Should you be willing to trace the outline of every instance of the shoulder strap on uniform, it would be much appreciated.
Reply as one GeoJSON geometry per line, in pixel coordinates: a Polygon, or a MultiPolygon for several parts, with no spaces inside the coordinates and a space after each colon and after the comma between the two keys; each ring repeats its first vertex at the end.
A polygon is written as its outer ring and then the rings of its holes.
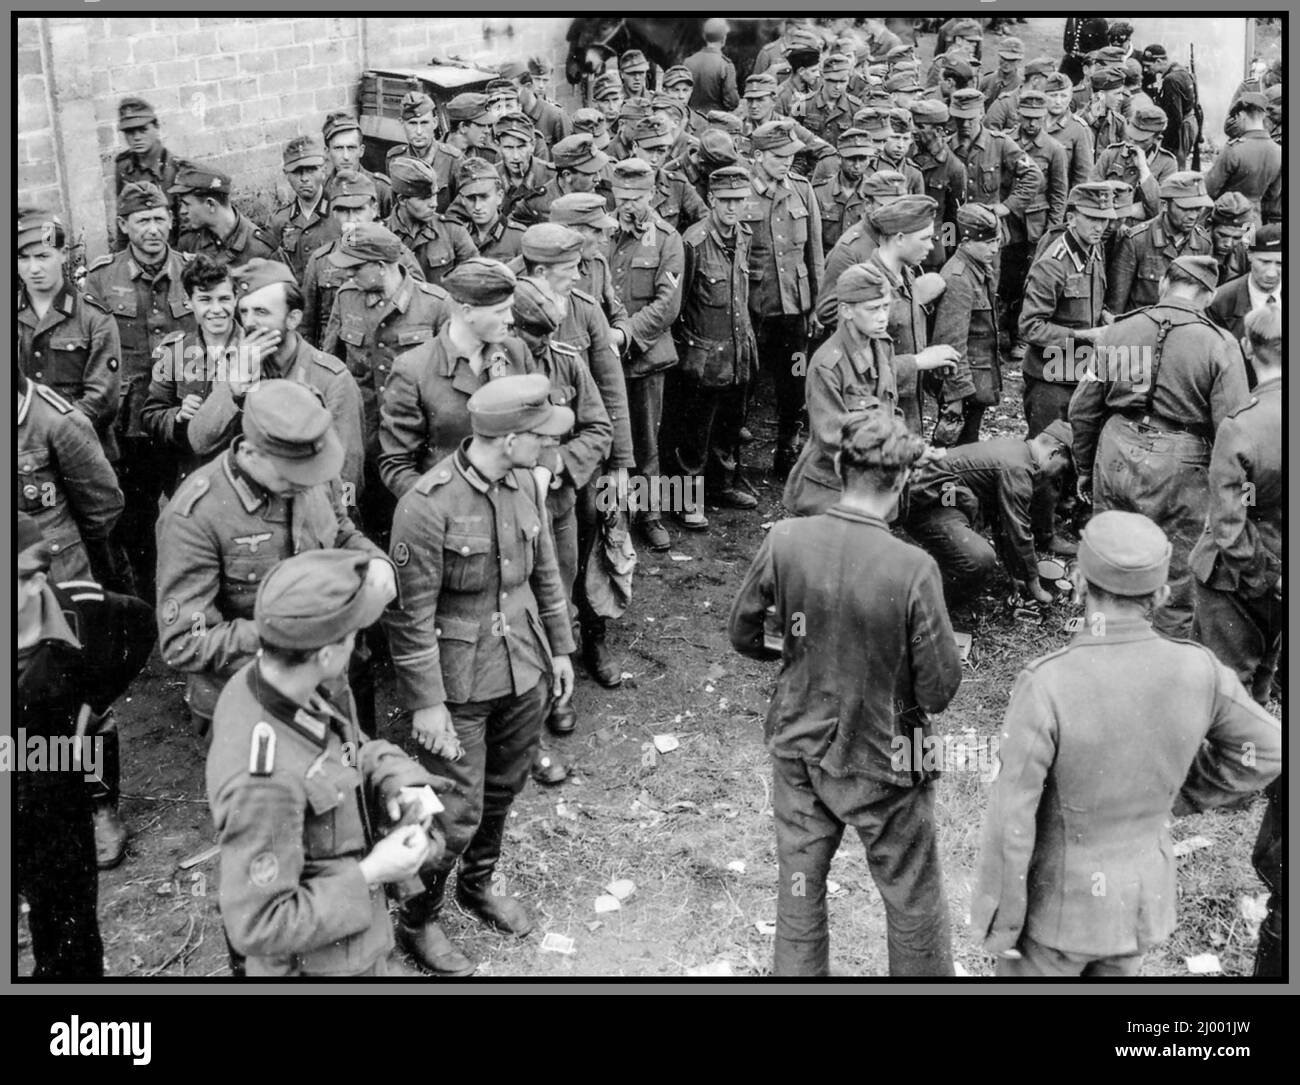
{"type": "Polygon", "coordinates": [[[210,488],[209,480],[201,475],[191,477],[174,499],[178,514],[186,517],[190,516],[195,505],[210,488]]]}
{"type": "Polygon", "coordinates": [[[597,305],[598,303],[595,297],[589,293],[579,288],[575,287],[570,290],[570,296],[576,296],[588,302],[593,305],[597,305]]]}
{"type": "Polygon", "coordinates": [[[111,315],[111,311],[99,298],[88,292],[83,291],[79,293],[81,301],[85,304],[108,315],[111,315]]]}
{"type": "Polygon", "coordinates": [[[1150,379],[1145,398],[1144,413],[1149,415],[1153,413],[1153,407],[1158,377],[1165,341],[1170,332],[1175,325],[1166,313],[1159,318],[1157,334],[1153,349],[1153,355],[1150,379]]]}
{"type": "Polygon", "coordinates": [[[45,385],[33,381],[31,385],[42,398],[62,414],[68,414],[74,410],[74,406],[57,392],[45,385]]]}
{"type": "Polygon", "coordinates": [[[100,268],[105,267],[112,263],[114,256],[111,254],[105,254],[92,262],[87,268],[87,274],[100,268]]]}
{"type": "Polygon", "coordinates": [[[346,367],[339,359],[334,356],[319,350],[314,350],[312,357],[312,361],[317,365],[332,373],[337,374],[345,371],[346,367]]]}
{"type": "Polygon", "coordinates": [[[270,776],[273,772],[275,760],[276,734],[274,727],[266,721],[259,721],[252,730],[250,748],[248,772],[254,776],[270,776]]]}

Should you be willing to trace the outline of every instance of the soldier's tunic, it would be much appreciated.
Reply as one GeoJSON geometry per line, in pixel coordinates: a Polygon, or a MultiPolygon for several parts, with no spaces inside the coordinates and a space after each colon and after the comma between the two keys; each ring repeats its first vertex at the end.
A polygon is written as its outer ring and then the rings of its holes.
{"type": "Polygon", "coordinates": [[[1044,119],[1044,131],[1066,149],[1067,159],[1067,184],[1070,189],[1089,180],[1095,159],[1095,142],[1090,128],[1077,116],[1067,110],[1055,118],[1049,113],[1044,119]]]}
{"type": "Polygon", "coordinates": [[[964,423],[956,444],[966,444],[978,440],[981,421],[986,409],[1000,401],[1002,377],[999,361],[999,327],[996,304],[996,284],[991,263],[978,261],[962,244],[940,272],[946,287],[935,303],[935,318],[931,342],[952,346],[959,354],[954,372],[944,378],[940,398],[945,403],[962,399],[964,423]]]}
{"type": "Polygon", "coordinates": [[[679,171],[662,168],[657,171],[655,179],[655,193],[651,201],[652,208],[670,227],[679,233],[707,216],[708,210],[705,202],[684,174],[679,171]]]}
{"type": "Polygon", "coordinates": [[[1106,148],[1125,141],[1127,127],[1124,117],[1112,109],[1107,111],[1087,125],[1092,141],[1093,148],[1106,148]]]}
{"type": "MultiPolygon", "coordinates": [[[[168,194],[168,190],[175,182],[181,160],[172,155],[160,142],[153,150],[143,157],[137,156],[129,150],[120,151],[115,157],[115,200],[128,183],[149,183],[155,185],[166,196],[171,217],[171,226],[168,238],[169,244],[176,245],[180,230],[179,196],[168,194]]],[[[126,248],[128,241],[126,234],[114,224],[114,251],[120,251],[126,248]]]]}
{"type": "Polygon", "coordinates": [[[1162,147],[1149,162],[1150,172],[1145,182],[1139,182],[1139,173],[1134,155],[1142,153],[1133,143],[1118,142],[1099,149],[1090,179],[1099,181],[1112,180],[1124,181],[1134,189],[1135,203],[1140,203],[1142,212],[1141,218],[1152,218],[1159,214],[1161,209],[1159,193],[1160,184],[1163,179],[1178,169],[1177,159],[1162,147]]]}
{"type": "Polygon", "coordinates": [[[520,255],[522,246],[522,237],[526,228],[518,222],[498,216],[492,224],[482,229],[465,219],[459,219],[464,222],[472,242],[478,250],[479,255],[507,263],[520,255]]]}
{"type": "Polygon", "coordinates": [[[921,264],[922,271],[939,271],[953,250],[943,240],[945,224],[949,225],[955,237],[956,209],[965,202],[968,185],[965,165],[946,145],[941,147],[938,157],[926,151],[918,151],[910,161],[920,170],[923,180],[923,193],[936,201],[934,245],[921,264]]]}
{"type": "Polygon", "coordinates": [[[837,286],[839,277],[850,265],[867,262],[875,251],[878,243],[876,236],[864,216],[856,225],[847,229],[826,256],[817,302],[816,315],[825,330],[833,329],[838,322],[838,301],[837,286]]]}
{"type": "Polygon", "coordinates": [[[505,194],[500,210],[501,216],[513,219],[525,227],[548,221],[549,206],[552,201],[547,190],[556,177],[556,168],[539,156],[533,156],[522,178],[513,178],[504,162],[498,162],[497,169],[505,188],[505,194]]]}
{"type": "Polygon", "coordinates": [[[999,292],[1006,314],[1008,331],[1013,339],[1017,325],[1024,283],[1037,241],[1049,226],[1064,220],[1067,191],[1067,162],[1064,148],[1041,130],[1032,140],[1021,137],[1018,144],[1038,169],[1034,196],[1020,209],[1014,210],[1005,220],[1006,244],[1000,253],[999,292]]]}
{"type": "Polygon", "coordinates": [[[1281,147],[1263,130],[1250,130],[1228,143],[1205,175],[1206,191],[1213,200],[1226,191],[1239,191],[1251,201],[1257,215],[1264,223],[1281,222],[1282,198],[1282,169],[1283,163],[1281,147]]]}
{"type": "Polygon", "coordinates": [[[403,200],[398,200],[385,225],[416,256],[426,282],[437,285],[458,263],[480,254],[465,227],[440,215],[430,221],[422,222],[413,217],[403,200]]]}
{"type": "Polygon", "coordinates": [[[835,98],[828,96],[827,89],[825,85],[804,102],[802,116],[791,114],[810,130],[833,146],[837,144],[843,132],[853,127],[853,116],[862,106],[862,101],[846,91],[835,98]]]}
{"type": "Polygon", "coordinates": [[[846,230],[861,221],[867,205],[867,198],[860,192],[860,180],[847,178],[838,172],[812,185],[821,218],[823,251],[828,254],[846,230]]]}
{"type": "Polygon", "coordinates": [[[418,154],[411,150],[409,144],[397,144],[387,152],[386,163],[397,157],[412,157],[432,167],[436,175],[437,190],[435,194],[436,206],[439,213],[445,213],[456,194],[456,173],[459,162],[464,156],[459,148],[435,140],[424,154],[418,154]]]}
{"type": "MultiPolygon", "coordinates": [[[[328,260],[328,254],[336,250],[341,241],[335,239],[318,248],[308,259],[301,281],[304,303],[303,317],[298,330],[311,345],[320,347],[336,296],[340,288],[352,278],[352,268],[339,268],[328,260]]],[[[410,249],[403,245],[399,263],[416,279],[423,282],[424,272],[420,263],[410,249]]]]}
{"type": "Polygon", "coordinates": [[[224,238],[218,238],[209,228],[184,230],[179,236],[177,246],[179,250],[193,255],[204,254],[222,260],[232,268],[241,266],[254,257],[258,257],[289,263],[287,256],[280,249],[272,232],[251,221],[235,208],[236,223],[231,232],[224,238]]]}
{"type": "Polygon", "coordinates": [[[277,208],[271,218],[266,231],[271,243],[282,251],[296,278],[301,283],[307,262],[313,252],[322,246],[341,237],[339,225],[330,213],[328,200],[322,193],[311,208],[304,208],[297,198],[277,208]]]}
{"type": "Polygon", "coordinates": [[[1212,253],[1213,241],[1204,226],[1197,224],[1179,239],[1172,231],[1167,216],[1163,213],[1157,217],[1134,225],[1121,232],[1108,267],[1106,308],[1117,315],[1154,304],[1158,300],[1160,282],[1173,260],[1180,256],[1207,255],[1212,253]]]}

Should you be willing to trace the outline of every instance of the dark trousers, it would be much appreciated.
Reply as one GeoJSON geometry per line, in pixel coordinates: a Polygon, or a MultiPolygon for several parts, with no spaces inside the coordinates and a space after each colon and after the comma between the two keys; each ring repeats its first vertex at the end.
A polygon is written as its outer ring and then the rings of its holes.
{"type": "Polygon", "coordinates": [[[934,557],[940,569],[946,601],[950,607],[975,593],[997,568],[997,558],[994,548],[982,534],[974,529],[961,509],[938,506],[918,512],[908,518],[906,529],[919,545],[934,557]]]}
{"type": "Polygon", "coordinates": [[[1019,319],[1026,277],[1036,246],[1035,242],[1009,242],[999,250],[1001,261],[1001,272],[998,281],[998,298],[1001,303],[1005,320],[1006,343],[1012,346],[1018,339],[1019,319]]]}
{"type": "MultiPolygon", "coordinates": [[[[806,416],[805,381],[808,359],[807,320],[804,315],[782,316],[753,316],[753,320],[761,371],[770,373],[773,384],[778,427],[778,449],[793,450],[797,447],[800,422],[806,416]]],[[[755,389],[751,386],[750,400],[755,389]]]]}
{"type": "MultiPolygon", "coordinates": [[[[1058,519],[1068,520],[1073,518],[1077,502],[1074,497],[1075,477],[1073,470],[1068,470],[1036,490],[1031,506],[1031,519],[1035,540],[1041,545],[1046,544],[1056,532],[1058,519]]],[[[1068,406],[1076,385],[1044,380],[1025,374],[1023,398],[1028,437],[1035,437],[1056,419],[1068,420],[1068,406]]]]}
{"type": "Polygon", "coordinates": [[[715,490],[733,486],[739,465],[740,431],[743,421],[747,388],[743,385],[705,387],[694,377],[673,369],[666,381],[664,419],[661,434],[661,460],[670,470],[691,476],[703,475],[706,488],[715,490]]]}
{"type": "Polygon", "coordinates": [[[116,555],[128,562],[134,595],[152,605],[155,601],[155,587],[157,564],[156,524],[159,512],[159,501],[166,484],[170,483],[175,471],[174,459],[147,437],[127,437],[120,440],[122,456],[115,465],[124,500],[123,511],[110,536],[116,555]]]}
{"type": "Polygon", "coordinates": [[[392,521],[396,506],[396,498],[383,482],[373,458],[367,456],[364,467],[364,487],[359,499],[358,510],[360,525],[368,537],[386,551],[388,547],[392,521]]]}
{"type": "MultiPolygon", "coordinates": [[[[665,372],[661,371],[641,377],[626,377],[626,384],[633,451],[636,462],[635,473],[646,478],[657,494],[660,483],[659,433],[663,409],[665,372]]],[[[649,518],[659,518],[659,502],[657,499],[648,514],[649,518]]],[[[652,489],[646,489],[644,493],[649,494],[652,489]]]]}
{"type": "MultiPolygon", "coordinates": [[[[595,614],[588,600],[586,590],[587,566],[600,542],[600,515],[596,500],[605,472],[601,471],[578,490],[576,503],[573,509],[576,549],[571,601],[576,610],[584,634],[597,628],[603,630],[605,619],[595,614]]],[[[557,557],[563,579],[566,575],[565,561],[570,559],[562,552],[560,536],[556,534],[557,557]]]]}
{"type": "Polygon", "coordinates": [[[1252,859],[1255,870],[1270,891],[1266,917],[1260,929],[1254,975],[1261,978],[1269,977],[1280,978],[1282,974],[1282,919],[1280,895],[1282,880],[1282,814],[1280,809],[1281,781],[1281,776],[1272,782],[1265,792],[1268,802],[1253,852],[1252,859]]]}
{"type": "Polygon", "coordinates": [[[1093,470],[1093,513],[1114,509],[1141,513],[1149,517],[1166,533],[1172,548],[1167,582],[1172,592],[1167,603],[1154,612],[1152,623],[1158,632],[1181,639],[1192,635],[1194,578],[1189,567],[1190,552],[1204,530],[1209,500],[1208,468],[1211,443],[1190,434],[1165,433],[1117,415],[1106,420],[1099,440],[1093,470]]]}
{"type": "Polygon", "coordinates": [[[90,795],[81,773],[67,771],[33,786],[18,774],[14,841],[16,889],[28,902],[36,979],[61,980],[100,978],[103,974],[103,947],[97,921],[97,865],[90,795]]]}
{"type": "Polygon", "coordinates": [[[998,959],[994,973],[999,977],[1030,978],[1053,977],[1118,978],[1136,976],[1141,968],[1143,953],[1097,957],[1065,952],[1039,943],[1027,935],[1022,935],[1017,948],[1022,955],[1020,959],[998,959]]]}
{"type": "Polygon", "coordinates": [[[1277,666],[1285,617],[1282,601],[1273,594],[1249,600],[1232,593],[1209,588],[1194,579],[1194,605],[1193,638],[1211,649],[1223,664],[1234,671],[1255,700],[1261,704],[1267,703],[1277,666]]]}
{"type": "Polygon", "coordinates": [[[907,788],[882,784],[859,777],[835,778],[800,760],[773,758],[773,796],[778,852],[778,902],[774,976],[820,976],[829,975],[829,939],[826,897],[826,876],[847,824],[856,830],[865,848],[870,869],[886,908],[890,976],[954,976],[948,915],[935,834],[933,789],[929,785],[907,788]]]}
{"type": "Polygon", "coordinates": [[[439,819],[446,841],[445,853],[435,867],[420,874],[429,891],[407,901],[403,918],[414,925],[434,917],[446,874],[459,863],[459,884],[469,891],[486,891],[500,855],[505,826],[513,800],[525,784],[550,700],[550,683],[544,679],[525,694],[484,701],[448,705],[464,754],[454,763],[413,744],[411,749],[428,772],[451,779],[460,791],[441,796],[446,809],[439,819]]]}

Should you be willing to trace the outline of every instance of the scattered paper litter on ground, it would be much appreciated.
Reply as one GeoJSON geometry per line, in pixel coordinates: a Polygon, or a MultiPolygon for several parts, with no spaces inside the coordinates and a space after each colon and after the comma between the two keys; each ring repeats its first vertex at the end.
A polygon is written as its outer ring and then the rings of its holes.
{"type": "Polygon", "coordinates": [[[568,936],[556,933],[547,933],[542,940],[539,947],[540,951],[564,954],[573,954],[575,950],[574,940],[568,936]]]}

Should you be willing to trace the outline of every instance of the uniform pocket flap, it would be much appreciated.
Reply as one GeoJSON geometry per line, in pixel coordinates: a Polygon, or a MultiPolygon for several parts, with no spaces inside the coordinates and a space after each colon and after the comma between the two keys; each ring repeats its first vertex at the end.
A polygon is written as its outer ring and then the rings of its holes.
{"type": "Polygon", "coordinates": [[[412,345],[418,343],[428,340],[432,334],[431,328],[412,328],[400,331],[396,336],[396,344],[400,346],[412,345]]]}
{"type": "Polygon", "coordinates": [[[334,810],[344,802],[350,791],[354,791],[359,783],[359,777],[354,769],[340,766],[330,766],[329,768],[305,778],[304,782],[308,804],[313,813],[319,816],[334,810]]]}
{"type": "Polygon", "coordinates": [[[85,350],[89,347],[89,339],[84,336],[76,336],[66,338],[52,339],[50,343],[51,349],[56,350],[70,351],[85,350]]]}
{"type": "Polygon", "coordinates": [[[479,625],[478,621],[445,617],[438,617],[435,622],[435,632],[439,639],[471,643],[477,643],[479,632],[479,625]]]}
{"type": "Polygon", "coordinates": [[[468,556],[489,553],[491,545],[490,536],[447,532],[444,536],[444,548],[453,551],[462,556],[468,556]]]}
{"type": "Polygon", "coordinates": [[[179,319],[189,315],[192,311],[191,302],[187,299],[178,299],[170,302],[170,308],[173,318],[179,319]]]}
{"type": "Polygon", "coordinates": [[[340,334],[340,339],[344,342],[357,347],[361,346],[365,340],[365,332],[363,327],[345,324],[341,327],[340,334]]]}
{"type": "Polygon", "coordinates": [[[630,266],[634,269],[657,269],[659,265],[659,259],[657,255],[642,255],[638,254],[631,258],[630,266]]]}

